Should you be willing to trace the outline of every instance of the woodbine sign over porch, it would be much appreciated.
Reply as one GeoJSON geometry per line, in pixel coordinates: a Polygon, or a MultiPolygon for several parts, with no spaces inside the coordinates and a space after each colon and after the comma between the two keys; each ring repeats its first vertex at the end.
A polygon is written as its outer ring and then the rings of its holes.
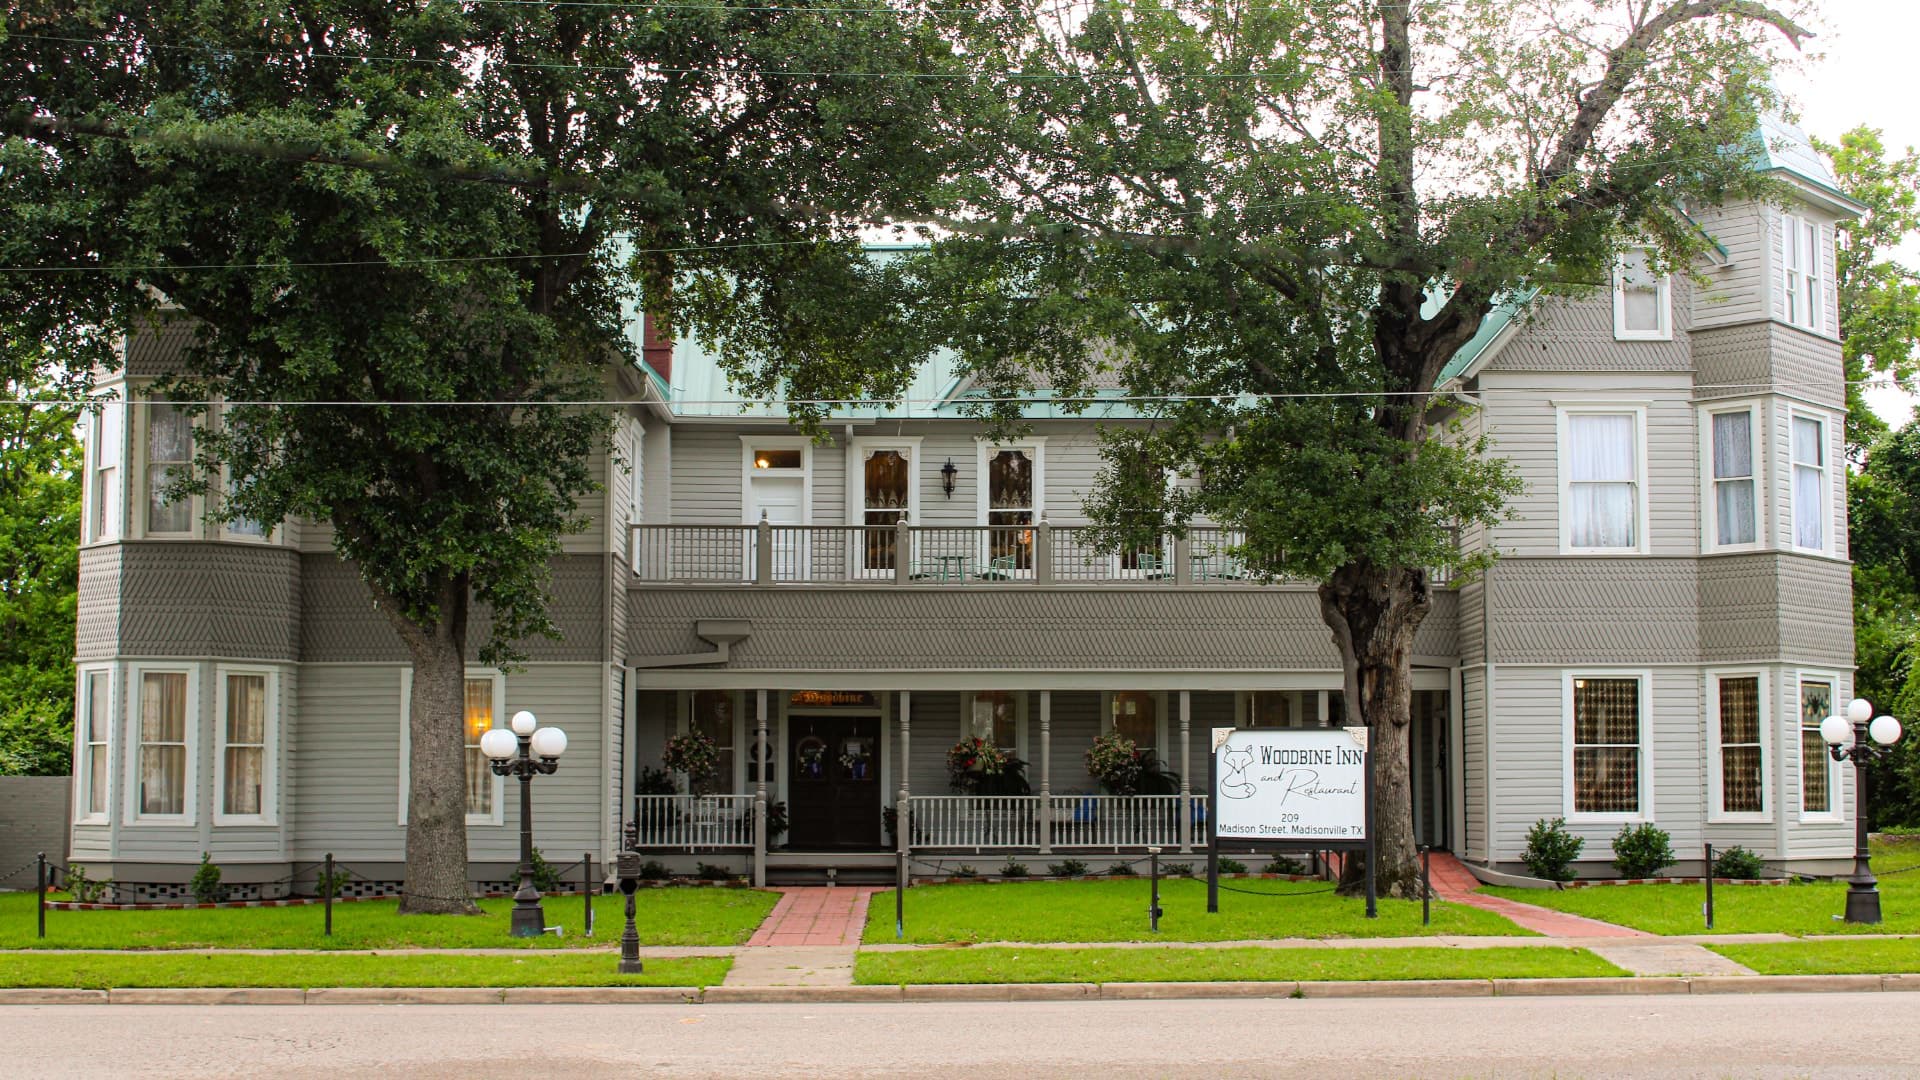
{"type": "Polygon", "coordinates": [[[1337,729],[1258,729],[1214,728],[1209,768],[1214,811],[1209,817],[1209,911],[1217,911],[1219,846],[1222,838],[1285,850],[1341,849],[1365,852],[1367,915],[1373,918],[1376,906],[1371,821],[1372,783],[1367,728],[1354,726],[1337,729]]]}

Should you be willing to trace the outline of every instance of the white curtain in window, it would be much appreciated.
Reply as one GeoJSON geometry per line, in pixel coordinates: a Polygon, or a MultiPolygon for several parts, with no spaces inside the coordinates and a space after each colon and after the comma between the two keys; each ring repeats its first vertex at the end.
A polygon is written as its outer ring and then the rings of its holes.
{"type": "Polygon", "coordinates": [[[1824,548],[1824,425],[1818,420],[1796,416],[1792,422],[1793,496],[1794,537],[1796,546],[1816,550],[1824,548]]]}
{"type": "Polygon", "coordinates": [[[1752,543],[1755,539],[1756,523],[1752,444],[1752,413],[1744,411],[1714,414],[1712,418],[1712,450],[1717,543],[1724,545],[1752,543]]]}
{"type": "Polygon", "coordinates": [[[1572,546],[1587,548],[1627,548],[1636,544],[1637,478],[1634,418],[1628,414],[1575,414],[1568,417],[1569,486],[1572,546]]]}
{"type": "Polygon", "coordinates": [[[1637,334],[1659,334],[1664,328],[1660,299],[1660,278],[1653,272],[1648,255],[1644,250],[1633,250],[1622,254],[1619,276],[1621,312],[1620,329],[1637,334]]]}
{"type": "Polygon", "coordinates": [[[191,455],[191,421],[184,411],[173,405],[155,403],[148,406],[147,453],[147,475],[148,527],[149,532],[186,532],[192,528],[191,504],[186,500],[169,500],[165,494],[166,487],[184,468],[191,455]]]}
{"type": "Polygon", "coordinates": [[[141,788],[140,806],[142,814],[175,815],[184,814],[186,697],[187,677],[184,673],[148,673],[143,676],[141,690],[139,775],[141,788]]]}
{"type": "Polygon", "coordinates": [[[262,813],[266,731],[266,677],[261,675],[234,675],[227,678],[227,712],[225,726],[223,813],[233,815],[256,815],[262,813]]]}

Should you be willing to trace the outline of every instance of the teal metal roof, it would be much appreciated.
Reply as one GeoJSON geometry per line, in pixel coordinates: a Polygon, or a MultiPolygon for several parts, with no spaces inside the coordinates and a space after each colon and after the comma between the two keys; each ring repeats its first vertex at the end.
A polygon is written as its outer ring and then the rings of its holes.
{"type": "Polygon", "coordinates": [[[1814,187],[1841,204],[1863,213],[1866,207],[1843,192],[1829,162],[1814,146],[1811,140],[1800,126],[1779,113],[1768,113],[1762,117],[1748,147],[1753,156],[1754,168],[1759,171],[1784,173],[1814,187]]]}
{"type": "Polygon", "coordinates": [[[1538,288],[1530,288],[1511,296],[1496,305],[1483,319],[1475,335],[1458,350],[1436,379],[1435,387],[1439,388],[1463,374],[1516,318],[1529,306],[1539,293],[1538,288]]]}

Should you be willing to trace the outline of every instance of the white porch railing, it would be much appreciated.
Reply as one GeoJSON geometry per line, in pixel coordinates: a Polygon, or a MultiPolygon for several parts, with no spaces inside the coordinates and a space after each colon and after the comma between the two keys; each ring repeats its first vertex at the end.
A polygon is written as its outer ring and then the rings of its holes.
{"type": "Polygon", "coordinates": [[[636,795],[634,799],[634,823],[637,848],[754,848],[753,795],[636,795]]]}
{"type": "MultiPolygon", "coordinates": [[[[1094,795],[1056,795],[1052,797],[1053,847],[1113,848],[1154,846],[1173,847],[1181,843],[1180,814],[1187,797],[1176,795],[1126,796],[1094,795]]],[[[1194,833],[1204,834],[1204,825],[1194,833]]]]}
{"type": "Polygon", "coordinates": [[[909,798],[910,842],[914,847],[985,849],[1036,848],[1040,846],[1039,812],[1041,800],[1038,796],[918,796],[909,798]]]}

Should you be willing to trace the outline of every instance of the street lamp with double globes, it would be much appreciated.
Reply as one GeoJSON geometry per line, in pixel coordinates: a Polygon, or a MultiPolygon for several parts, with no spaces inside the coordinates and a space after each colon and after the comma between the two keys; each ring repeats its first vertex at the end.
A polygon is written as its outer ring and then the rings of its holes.
{"type": "Polygon", "coordinates": [[[539,727],[534,713],[523,710],[512,715],[509,729],[491,729],[482,736],[481,749],[496,776],[517,776],[520,782],[520,881],[511,918],[510,935],[518,937],[535,937],[544,932],[545,921],[539,893],[533,883],[530,783],[533,775],[554,773],[567,744],[565,732],[556,727],[539,727]]]}
{"type": "Polygon", "coordinates": [[[1880,899],[1869,862],[1868,783],[1867,764],[1882,755],[1901,737],[1901,725],[1894,717],[1886,715],[1870,719],[1873,707],[1866,699],[1855,698],[1848,704],[1845,716],[1829,716],[1821,723],[1820,730],[1834,761],[1852,761],[1856,768],[1856,847],[1854,873],[1849,877],[1844,919],[1852,923],[1876,924],[1881,921],[1880,899]]]}

